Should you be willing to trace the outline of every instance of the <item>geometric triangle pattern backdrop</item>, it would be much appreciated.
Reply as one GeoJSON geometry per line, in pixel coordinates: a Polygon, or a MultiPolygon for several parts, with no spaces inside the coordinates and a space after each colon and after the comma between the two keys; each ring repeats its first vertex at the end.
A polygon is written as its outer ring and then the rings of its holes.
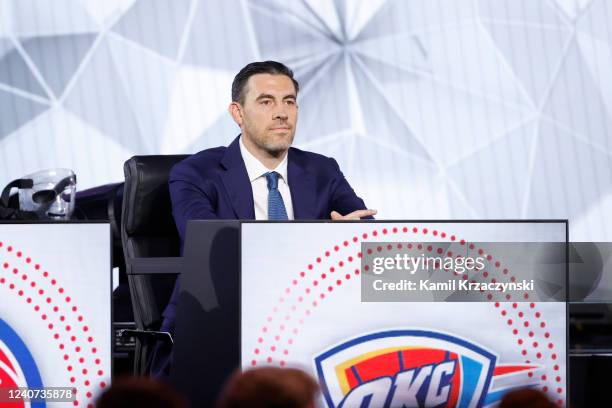
{"type": "Polygon", "coordinates": [[[74,168],[81,189],[123,179],[122,163],[132,155],[188,153],[229,143],[239,131],[227,113],[232,78],[245,63],[274,58],[291,66],[300,82],[300,114],[295,146],[335,157],[354,188],[383,219],[454,218],[569,218],[572,240],[611,240],[612,228],[612,4],[604,0],[294,0],[55,0],[51,2],[4,0],[0,12],[0,185],[38,169],[57,167],[74,168]]]}

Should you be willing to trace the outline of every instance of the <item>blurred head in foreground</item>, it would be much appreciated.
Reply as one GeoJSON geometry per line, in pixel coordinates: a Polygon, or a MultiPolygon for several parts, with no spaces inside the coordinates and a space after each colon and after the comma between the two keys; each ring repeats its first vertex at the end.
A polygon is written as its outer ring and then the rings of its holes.
{"type": "Polygon", "coordinates": [[[187,408],[186,400],[165,383],[145,377],[134,377],[116,380],[110,388],[99,397],[96,404],[96,408],[187,408]]]}
{"type": "Polygon", "coordinates": [[[314,379],[302,371],[291,368],[264,367],[250,370],[236,374],[230,378],[218,402],[218,408],[241,408],[245,407],[256,408],[314,408],[315,400],[318,390],[318,385],[314,379]]]}
{"type": "Polygon", "coordinates": [[[546,394],[541,391],[534,389],[519,389],[521,390],[511,391],[505,395],[499,405],[499,408],[556,408],[556,405],[550,401],[546,394]]]}

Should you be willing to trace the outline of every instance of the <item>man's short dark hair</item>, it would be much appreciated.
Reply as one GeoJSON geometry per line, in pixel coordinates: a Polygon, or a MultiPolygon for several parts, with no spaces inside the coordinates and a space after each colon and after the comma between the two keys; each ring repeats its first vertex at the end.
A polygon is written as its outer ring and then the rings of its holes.
{"type": "Polygon", "coordinates": [[[241,69],[235,77],[232,84],[232,101],[242,104],[244,103],[244,91],[249,78],[254,75],[259,74],[284,75],[291,79],[295,87],[296,97],[299,90],[299,84],[294,78],[293,71],[284,64],[275,61],[252,62],[241,69]]]}

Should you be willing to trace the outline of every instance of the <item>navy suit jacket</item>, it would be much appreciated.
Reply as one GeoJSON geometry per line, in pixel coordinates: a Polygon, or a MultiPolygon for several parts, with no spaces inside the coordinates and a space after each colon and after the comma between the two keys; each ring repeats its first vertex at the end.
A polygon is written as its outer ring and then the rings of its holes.
{"type": "MultiPolygon", "coordinates": [[[[255,219],[252,188],[240,150],[239,136],[227,147],[221,147],[204,150],[180,162],[172,168],[169,180],[169,186],[175,222],[182,241],[184,240],[187,221],[193,219],[255,219]]],[[[288,154],[288,182],[290,189],[295,219],[307,220],[330,219],[330,213],[334,210],[344,215],[354,211],[366,208],[363,200],[358,197],[345,178],[334,159],[290,147],[288,154]]]]}
{"type": "MultiPolygon", "coordinates": [[[[255,219],[252,188],[240,150],[239,136],[227,147],[219,147],[205,150],[191,156],[175,165],[170,172],[169,186],[174,218],[181,240],[181,248],[184,241],[187,221],[193,219],[255,219]]],[[[345,178],[334,159],[290,147],[288,154],[288,182],[290,189],[295,219],[309,220],[329,219],[333,209],[343,215],[366,208],[363,200],[358,197],[345,178]]],[[[173,333],[175,319],[179,285],[178,281],[164,315],[164,321],[161,329],[173,333]]],[[[159,367],[158,363],[153,365],[159,367]]]]}

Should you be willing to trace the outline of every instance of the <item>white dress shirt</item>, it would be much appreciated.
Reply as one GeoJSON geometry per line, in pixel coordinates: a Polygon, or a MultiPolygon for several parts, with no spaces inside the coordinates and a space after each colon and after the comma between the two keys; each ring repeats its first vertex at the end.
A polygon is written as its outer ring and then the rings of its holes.
{"type": "Polygon", "coordinates": [[[287,215],[289,220],[293,220],[294,216],[290,191],[288,183],[287,172],[288,154],[286,154],[282,162],[273,170],[267,168],[254,156],[246,148],[241,137],[239,142],[241,154],[244,161],[253,192],[254,210],[256,220],[268,220],[268,189],[265,174],[271,171],[275,171],[280,175],[278,182],[278,189],[282,197],[286,210],[287,215]]]}

